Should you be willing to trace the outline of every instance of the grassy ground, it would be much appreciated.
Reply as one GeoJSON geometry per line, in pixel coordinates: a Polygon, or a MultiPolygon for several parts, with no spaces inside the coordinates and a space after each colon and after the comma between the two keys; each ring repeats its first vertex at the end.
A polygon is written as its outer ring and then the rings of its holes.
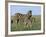
{"type": "MultiPolygon", "coordinates": [[[[32,25],[32,27],[26,27],[26,25],[25,25],[21,23],[22,24],[17,24],[15,23],[11,24],[11,31],[21,31],[32,30],[40,30],[41,28],[41,19],[40,15],[36,16],[32,16],[35,18],[35,23],[33,20],[32,25]],[[25,26],[25,27],[24,28],[24,26],[25,26]]],[[[13,17],[12,16],[12,18],[13,18],[13,17]]]]}

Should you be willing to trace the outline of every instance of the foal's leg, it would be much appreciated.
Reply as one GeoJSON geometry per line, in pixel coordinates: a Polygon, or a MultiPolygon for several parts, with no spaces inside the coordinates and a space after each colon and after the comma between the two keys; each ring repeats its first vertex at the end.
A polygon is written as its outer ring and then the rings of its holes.
{"type": "Polygon", "coordinates": [[[19,23],[19,19],[17,19],[17,25],[19,23]]]}

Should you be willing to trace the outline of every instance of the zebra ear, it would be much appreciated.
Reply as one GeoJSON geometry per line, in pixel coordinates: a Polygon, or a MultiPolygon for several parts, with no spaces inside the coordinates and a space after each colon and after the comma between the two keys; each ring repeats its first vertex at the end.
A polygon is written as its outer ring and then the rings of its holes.
{"type": "Polygon", "coordinates": [[[31,13],[33,11],[30,10],[29,12],[31,13]]]}
{"type": "Polygon", "coordinates": [[[11,20],[11,23],[13,23],[13,20],[11,20]]]}
{"type": "Polygon", "coordinates": [[[32,13],[31,9],[28,13],[32,13]]]}
{"type": "Polygon", "coordinates": [[[32,13],[31,9],[30,12],[29,10],[27,14],[32,14],[32,13]]]}

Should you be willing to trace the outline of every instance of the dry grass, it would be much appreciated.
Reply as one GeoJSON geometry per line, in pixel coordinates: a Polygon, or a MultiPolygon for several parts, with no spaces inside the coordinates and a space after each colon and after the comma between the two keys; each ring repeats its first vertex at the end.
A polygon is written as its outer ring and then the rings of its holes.
{"type": "MultiPolygon", "coordinates": [[[[21,25],[19,22],[18,24],[16,23],[11,24],[11,31],[21,31],[32,30],[40,30],[41,28],[41,16],[39,15],[37,16],[33,16],[34,19],[35,17],[35,23],[33,20],[32,25],[32,27],[28,26],[28,28],[26,24],[25,26],[22,22],[21,25]]],[[[13,17],[12,15],[11,20],[13,17]]]]}

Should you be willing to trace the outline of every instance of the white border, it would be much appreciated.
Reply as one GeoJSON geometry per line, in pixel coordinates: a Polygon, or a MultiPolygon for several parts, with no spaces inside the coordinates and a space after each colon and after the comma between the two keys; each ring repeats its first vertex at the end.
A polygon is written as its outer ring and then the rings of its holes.
{"type": "Polygon", "coordinates": [[[14,35],[19,34],[25,34],[32,33],[30,34],[35,33],[43,33],[43,5],[39,4],[28,4],[16,3],[10,3],[12,2],[8,3],[8,35],[12,35],[16,34],[14,35]],[[19,31],[11,32],[11,24],[10,20],[11,22],[10,17],[11,19],[10,12],[10,5],[18,5],[29,6],[41,6],[41,30],[29,31],[19,31]]]}

